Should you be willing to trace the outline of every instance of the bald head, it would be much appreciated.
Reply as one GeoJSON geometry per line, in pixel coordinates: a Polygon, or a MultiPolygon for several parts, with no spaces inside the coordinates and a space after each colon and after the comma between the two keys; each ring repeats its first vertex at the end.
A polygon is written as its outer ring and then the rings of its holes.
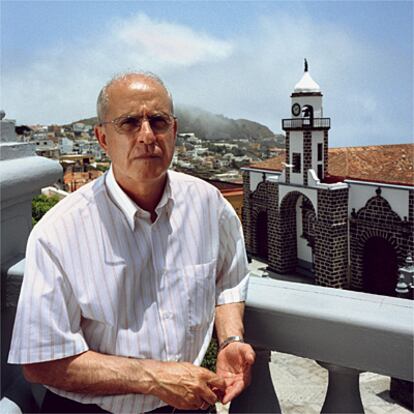
{"type": "Polygon", "coordinates": [[[104,121],[107,114],[110,103],[110,89],[116,85],[124,83],[129,85],[132,89],[144,91],[154,86],[161,87],[169,97],[171,114],[174,114],[173,101],[172,96],[161,79],[156,75],[150,72],[142,72],[138,71],[136,72],[129,72],[120,74],[115,76],[108,82],[105,85],[101,90],[98,96],[97,103],[97,110],[98,124],[104,121]]]}

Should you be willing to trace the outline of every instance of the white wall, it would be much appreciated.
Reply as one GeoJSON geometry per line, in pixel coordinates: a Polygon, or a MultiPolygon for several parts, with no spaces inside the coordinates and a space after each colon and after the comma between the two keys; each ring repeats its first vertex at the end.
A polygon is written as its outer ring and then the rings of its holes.
{"type": "Polygon", "coordinates": [[[251,171],[249,172],[250,176],[250,191],[253,192],[256,190],[259,183],[262,182],[263,178],[263,173],[261,172],[253,172],[251,171]]]}
{"type": "Polygon", "coordinates": [[[402,220],[405,215],[408,219],[409,209],[409,189],[403,189],[382,187],[378,184],[372,185],[367,185],[348,183],[350,187],[349,194],[349,205],[348,203],[349,214],[354,207],[356,212],[364,206],[368,200],[376,195],[375,190],[379,187],[381,187],[381,196],[387,200],[393,211],[397,213],[402,220]]]}
{"type": "MultiPolygon", "coordinates": [[[[314,118],[319,118],[323,117],[322,100],[322,96],[304,96],[300,97],[292,97],[291,105],[292,105],[296,102],[300,104],[301,108],[305,105],[310,105],[313,107],[314,111],[314,118]]],[[[293,118],[298,118],[294,116],[293,115],[290,111],[290,116],[293,118]]]]}
{"type": "Polygon", "coordinates": [[[290,155],[289,164],[293,164],[293,160],[292,153],[301,153],[301,173],[293,173],[293,168],[290,169],[290,182],[293,184],[298,184],[303,185],[303,131],[290,131],[290,155]]]}
{"type": "Polygon", "coordinates": [[[265,180],[266,180],[271,177],[278,177],[282,174],[278,172],[276,172],[254,171],[249,171],[250,179],[250,191],[253,192],[257,189],[257,187],[263,180],[263,172],[265,175],[265,180]]]}
{"type": "Polygon", "coordinates": [[[297,254],[297,258],[307,262],[312,263],[312,250],[308,244],[307,240],[301,237],[302,233],[302,225],[303,227],[302,218],[302,211],[300,207],[303,197],[299,196],[297,201],[296,208],[296,226],[297,254]]]}
{"type": "Polygon", "coordinates": [[[317,157],[318,153],[317,151],[319,142],[323,145],[324,142],[323,131],[312,131],[312,169],[317,173],[318,169],[317,168],[318,163],[323,165],[323,159],[324,155],[322,151],[322,161],[318,162],[317,157]]]}

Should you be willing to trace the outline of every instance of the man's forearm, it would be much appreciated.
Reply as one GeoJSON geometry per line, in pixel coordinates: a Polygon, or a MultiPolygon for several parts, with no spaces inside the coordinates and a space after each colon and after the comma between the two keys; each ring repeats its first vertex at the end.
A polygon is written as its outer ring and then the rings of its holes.
{"type": "Polygon", "coordinates": [[[226,382],[214,373],[206,369],[187,362],[166,362],[148,359],[138,359],[107,355],[92,351],[88,351],[79,355],[58,360],[25,365],[23,368],[26,379],[31,382],[52,386],[62,390],[79,393],[87,393],[99,395],[130,394],[151,394],[176,408],[183,409],[198,409],[204,404],[214,404],[217,400],[216,392],[224,392],[226,388],[226,382]]]}
{"type": "Polygon", "coordinates": [[[25,376],[28,381],[51,386],[67,391],[74,392],[98,394],[115,394],[138,393],[147,394],[151,393],[156,381],[154,377],[162,362],[151,360],[144,360],[101,354],[90,350],[82,354],[57,360],[25,365],[23,369],[25,376]]]}
{"type": "Polygon", "coordinates": [[[244,331],[243,323],[243,319],[245,303],[243,302],[237,302],[228,304],[220,305],[216,307],[215,316],[215,323],[217,336],[220,343],[230,336],[239,336],[243,337],[244,331]]]}

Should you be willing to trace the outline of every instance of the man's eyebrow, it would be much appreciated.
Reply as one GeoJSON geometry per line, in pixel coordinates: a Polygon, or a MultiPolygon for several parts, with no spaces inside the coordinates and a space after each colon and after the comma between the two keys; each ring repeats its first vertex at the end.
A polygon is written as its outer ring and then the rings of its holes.
{"type": "MultiPolygon", "coordinates": [[[[145,114],[145,115],[149,116],[160,115],[168,115],[166,116],[173,115],[168,112],[164,111],[152,111],[145,114]]],[[[123,114],[117,117],[116,119],[122,118],[133,117],[141,117],[144,115],[137,113],[126,113],[128,114],[123,114]]]]}

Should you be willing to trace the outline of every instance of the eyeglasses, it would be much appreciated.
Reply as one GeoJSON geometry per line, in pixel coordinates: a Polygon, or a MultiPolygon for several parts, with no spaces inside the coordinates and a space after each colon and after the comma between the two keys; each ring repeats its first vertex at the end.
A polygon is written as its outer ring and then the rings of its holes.
{"type": "Polygon", "coordinates": [[[144,121],[147,120],[154,134],[164,133],[169,129],[173,122],[175,118],[174,116],[162,113],[158,114],[142,116],[132,115],[118,117],[110,121],[104,121],[99,124],[101,125],[108,124],[112,124],[117,132],[121,134],[134,134],[140,131],[141,128],[144,121]]]}

